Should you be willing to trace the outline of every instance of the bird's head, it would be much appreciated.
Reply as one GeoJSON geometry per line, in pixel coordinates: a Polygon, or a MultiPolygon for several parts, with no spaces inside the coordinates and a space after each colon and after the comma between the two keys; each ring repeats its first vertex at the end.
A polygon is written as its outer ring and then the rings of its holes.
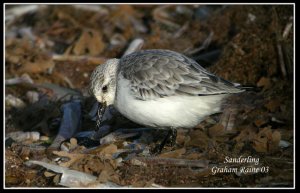
{"type": "Polygon", "coordinates": [[[90,90],[97,100],[99,102],[103,105],[104,103],[108,106],[114,104],[116,89],[117,69],[118,69],[119,59],[108,59],[104,64],[97,66],[95,70],[93,72],[90,79],[90,90]]]}

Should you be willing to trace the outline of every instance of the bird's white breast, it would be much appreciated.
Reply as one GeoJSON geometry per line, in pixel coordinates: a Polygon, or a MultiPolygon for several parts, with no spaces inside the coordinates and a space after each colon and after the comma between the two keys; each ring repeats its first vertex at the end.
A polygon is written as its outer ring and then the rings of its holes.
{"type": "Polygon", "coordinates": [[[130,88],[130,82],[119,75],[117,90],[116,96],[114,104],[115,108],[122,114],[129,119],[139,124],[154,127],[176,127],[191,128],[195,126],[201,122],[206,116],[219,112],[221,107],[221,101],[226,95],[195,96],[173,96],[144,101],[136,99],[131,93],[130,88]]]}

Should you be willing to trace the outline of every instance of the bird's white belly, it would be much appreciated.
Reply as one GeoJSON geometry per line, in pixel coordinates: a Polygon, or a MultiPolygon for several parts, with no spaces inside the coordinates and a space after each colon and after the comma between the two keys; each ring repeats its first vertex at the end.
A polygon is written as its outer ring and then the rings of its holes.
{"type": "Polygon", "coordinates": [[[123,79],[121,84],[120,81],[118,86],[117,95],[114,105],[117,110],[126,117],[131,120],[139,124],[154,127],[176,127],[191,128],[195,126],[201,122],[206,116],[216,113],[220,111],[222,97],[223,99],[225,95],[197,96],[172,96],[163,98],[159,98],[154,100],[147,100],[147,101],[135,99],[130,93],[129,81],[123,79]]]}

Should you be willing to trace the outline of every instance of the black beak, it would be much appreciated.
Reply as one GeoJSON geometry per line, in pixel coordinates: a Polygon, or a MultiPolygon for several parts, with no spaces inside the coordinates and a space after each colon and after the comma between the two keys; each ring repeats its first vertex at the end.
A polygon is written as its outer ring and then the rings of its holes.
{"type": "Polygon", "coordinates": [[[105,110],[107,105],[105,101],[104,103],[100,104],[102,103],[98,103],[97,117],[96,122],[96,127],[97,131],[99,130],[102,120],[105,110]]]}

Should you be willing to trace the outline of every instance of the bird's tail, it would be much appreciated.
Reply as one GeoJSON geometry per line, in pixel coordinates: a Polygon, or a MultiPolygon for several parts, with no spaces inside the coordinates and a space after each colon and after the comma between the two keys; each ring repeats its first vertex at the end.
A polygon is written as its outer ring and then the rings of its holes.
{"type": "Polygon", "coordinates": [[[238,83],[233,83],[236,88],[242,89],[246,91],[249,91],[260,92],[262,89],[263,88],[252,85],[242,85],[238,83]]]}

